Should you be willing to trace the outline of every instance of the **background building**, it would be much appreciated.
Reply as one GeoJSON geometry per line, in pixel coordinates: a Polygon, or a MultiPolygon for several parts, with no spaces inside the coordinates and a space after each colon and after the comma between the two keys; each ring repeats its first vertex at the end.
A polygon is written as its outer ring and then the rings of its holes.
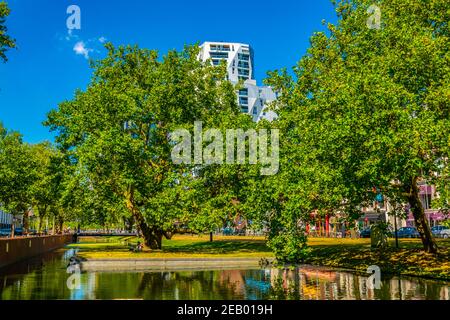
{"type": "Polygon", "coordinates": [[[238,98],[238,103],[243,113],[247,113],[252,116],[254,121],[258,121],[262,119],[273,120],[277,115],[273,112],[265,110],[268,104],[277,98],[276,94],[271,87],[265,86],[258,86],[254,77],[254,55],[253,50],[248,44],[236,43],[214,42],[205,42],[200,46],[201,50],[199,57],[200,60],[205,61],[211,59],[213,65],[220,65],[224,60],[227,67],[228,80],[237,85],[241,80],[244,87],[237,92],[238,98]]]}
{"type": "Polygon", "coordinates": [[[13,215],[0,211],[0,229],[10,229],[13,222],[13,215]]]}

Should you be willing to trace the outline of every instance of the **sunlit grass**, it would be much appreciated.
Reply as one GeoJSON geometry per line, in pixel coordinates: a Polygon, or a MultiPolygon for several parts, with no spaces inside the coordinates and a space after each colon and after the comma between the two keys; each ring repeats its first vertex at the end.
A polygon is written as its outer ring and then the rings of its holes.
{"type": "Polygon", "coordinates": [[[365,272],[370,265],[378,265],[384,273],[395,274],[399,274],[438,278],[450,280],[450,240],[446,239],[436,239],[440,250],[438,255],[430,254],[422,251],[422,244],[420,239],[399,239],[399,248],[395,248],[395,240],[391,238],[389,248],[382,250],[375,250],[370,248],[370,239],[333,239],[311,238],[308,242],[313,250],[306,262],[312,264],[324,266],[347,268],[365,272]]]}
{"type": "Polygon", "coordinates": [[[137,259],[160,258],[233,258],[233,257],[244,258],[272,257],[272,254],[266,245],[263,237],[226,237],[220,236],[214,237],[214,242],[209,242],[209,236],[204,236],[176,235],[170,240],[163,239],[163,249],[159,251],[152,251],[145,248],[143,252],[137,253],[131,252],[128,245],[135,246],[138,241],[143,242],[143,240],[135,237],[125,237],[85,238],[81,238],[80,243],[68,245],[71,248],[75,248],[79,250],[78,255],[83,258],[90,259],[137,259]]]}

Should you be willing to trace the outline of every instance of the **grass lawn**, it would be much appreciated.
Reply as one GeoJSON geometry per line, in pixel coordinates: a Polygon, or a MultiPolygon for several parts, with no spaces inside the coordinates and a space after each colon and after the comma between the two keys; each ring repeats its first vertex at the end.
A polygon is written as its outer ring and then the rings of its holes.
{"type": "Polygon", "coordinates": [[[361,272],[366,272],[368,266],[373,265],[379,266],[384,273],[409,275],[427,277],[438,278],[450,280],[450,240],[446,239],[437,239],[438,245],[440,249],[440,253],[436,255],[429,254],[421,251],[422,245],[420,239],[399,239],[400,245],[400,249],[396,249],[394,240],[390,240],[390,248],[382,251],[370,249],[370,239],[331,239],[311,238],[309,242],[312,252],[306,263],[317,265],[335,267],[354,269],[361,272]]]}
{"type": "MultiPolygon", "coordinates": [[[[421,251],[421,243],[419,239],[399,239],[401,249],[395,249],[395,242],[391,240],[391,247],[383,251],[371,250],[370,245],[370,239],[346,239],[324,238],[310,238],[308,244],[311,249],[311,254],[304,263],[325,266],[353,269],[365,273],[369,265],[378,265],[384,273],[412,275],[445,279],[450,280],[450,239],[437,239],[440,249],[440,254],[436,256],[421,251]]],[[[269,258],[274,256],[266,245],[264,237],[224,237],[218,236],[214,238],[214,242],[209,242],[209,236],[176,235],[172,240],[163,240],[163,251],[153,251],[145,250],[141,253],[134,253],[129,251],[127,243],[135,245],[139,239],[130,237],[81,238],[80,243],[68,245],[70,247],[79,249],[78,255],[83,258],[90,259],[134,259],[167,258],[269,258]]]]}
{"type": "Polygon", "coordinates": [[[71,248],[75,248],[79,249],[78,256],[87,259],[138,259],[161,258],[247,258],[253,258],[272,257],[273,255],[266,245],[263,237],[219,237],[221,236],[214,237],[214,242],[209,242],[209,236],[176,235],[172,240],[163,239],[163,249],[159,251],[151,251],[146,249],[142,252],[136,253],[130,251],[127,243],[134,245],[139,241],[144,242],[136,237],[125,237],[81,238],[80,243],[68,245],[71,248]]]}

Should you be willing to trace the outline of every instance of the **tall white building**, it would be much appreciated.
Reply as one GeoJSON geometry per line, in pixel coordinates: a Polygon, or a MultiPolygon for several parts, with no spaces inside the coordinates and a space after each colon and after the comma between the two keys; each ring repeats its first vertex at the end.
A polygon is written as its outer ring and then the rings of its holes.
{"type": "Polygon", "coordinates": [[[228,80],[235,84],[243,80],[243,88],[238,91],[238,102],[242,112],[250,114],[255,122],[264,118],[272,121],[277,115],[270,111],[266,111],[267,104],[277,99],[275,92],[270,87],[264,86],[258,86],[254,77],[254,56],[252,48],[248,44],[236,43],[214,42],[205,42],[200,46],[201,50],[199,58],[203,61],[210,59],[214,65],[218,65],[224,61],[226,62],[228,74],[228,80]]]}

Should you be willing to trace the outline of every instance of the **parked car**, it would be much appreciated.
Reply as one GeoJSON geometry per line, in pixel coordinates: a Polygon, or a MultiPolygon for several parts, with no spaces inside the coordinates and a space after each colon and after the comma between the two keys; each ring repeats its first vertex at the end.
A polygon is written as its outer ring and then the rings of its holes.
{"type": "Polygon", "coordinates": [[[233,229],[228,227],[225,228],[224,227],[222,231],[224,236],[225,234],[226,236],[234,234],[233,233],[233,229]]]}
{"type": "Polygon", "coordinates": [[[449,228],[445,226],[439,225],[441,226],[435,226],[431,228],[431,233],[432,231],[433,236],[437,237],[441,237],[442,235],[442,231],[447,230],[449,230],[449,228]]]}
{"type": "MultiPolygon", "coordinates": [[[[365,229],[361,230],[359,234],[360,234],[360,238],[370,238],[371,236],[371,229],[373,225],[369,226],[371,227],[366,227],[365,229]]],[[[393,230],[389,225],[388,227],[388,236],[390,237],[395,236],[393,230]]]]}
{"type": "Polygon", "coordinates": [[[360,231],[360,237],[363,238],[370,238],[371,234],[371,228],[369,227],[366,228],[360,231]]]}
{"type": "Polygon", "coordinates": [[[448,238],[450,238],[450,229],[445,229],[440,232],[440,236],[447,239],[448,238]]]}
{"type": "MultiPolygon", "coordinates": [[[[3,228],[5,229],[0,229],[0,237],[9,237],[11,234],[11,229],[7,228],[3,228]]],[[[15,236],[22,236],[24,231],[22,227],[18,227],[14,229],[14,232],[15,236]]],[[[36,234],[36,230],[29,230],[28,234],[30,235],[34,235],[36,234]]]]}
{"type": "Polygon", "coordinates": [[[7,237],[11,235],[11,230],[9,229],[0,229],[0,237],[7,237]]]}
{"type": "MultiPolygon", "coordinates": [[[[398,228],[397,234],[399,238],[416,238],[420,237],[418,230],[414,227],[403,227],[399,229],[398,228]]],[[[395,237],[395,234],[394,235],[395,237]]]]}

